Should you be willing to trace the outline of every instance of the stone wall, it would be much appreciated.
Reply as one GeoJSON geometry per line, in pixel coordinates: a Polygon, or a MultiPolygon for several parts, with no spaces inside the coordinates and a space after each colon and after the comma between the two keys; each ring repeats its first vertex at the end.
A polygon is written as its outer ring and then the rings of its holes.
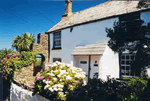
{"type": "Polygon", "coordinates": [[[33,96],[32,95],[33,92],[26,90],[13,83],[11,84],[10,95],[10,101],[51,101],[41,96],[36,94],[33,96]]]}
{"type": "Polygon", "coordinates": [[[38,53],[38,54],[42,54],[45,58],[45,63],[46,63],[50,62],[48,60],[48,54],[49,56],[48,52],[49,54],[48,48],[48,44],[49,46],[48,41],[48,34],[44,34],[40,33],[38,34],[37,43],[33,44],[33,51],[36,51],[37,49],[38,53]]]}

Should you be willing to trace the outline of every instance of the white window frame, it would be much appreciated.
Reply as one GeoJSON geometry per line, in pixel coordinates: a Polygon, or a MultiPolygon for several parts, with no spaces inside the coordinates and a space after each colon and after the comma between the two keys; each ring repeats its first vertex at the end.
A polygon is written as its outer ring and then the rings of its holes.
{"type": "Polygon", "coordinates": [[[121,55],[121,59],[120,63],[121,61],[120,65],[121,67],[120,66],[121,72],[121,77],[132,77],[134,75],[131,75],[131,68],[130,64],[132,59],[131,60],[131,56],[134,56],[134,61],[135,59],[135,54],[133,54],[124,53],[121,55]],[[122,65],[122,61],[125,61],[125,63],[123,64],[122,65]],[[124,70],[124,71],[125,72],[123,76],[122,72],[124,70]],[[125,56],[124,60],[123,58],[122,60],[122,56],[125,56]],[[125,67],[129,66],[129,69],[127,70],[127,68],[125,67]],[[127,71],[128,71],[129,71],[129,75],[127,75],[127,71]],[[129,56],[129,59],[126,58],[126,56],[129,56]],[[129,62],[129,64],[125,64],[127,63],[128,60],[129,62]],[[122,67],[124,66],[124,68],[123,70],[122,67]]]}
{"type": "Polygon", "coordinates": [[[61,48],[61,32],[57,32],[53,34],[53,49],[57,48],[61,48]]]}

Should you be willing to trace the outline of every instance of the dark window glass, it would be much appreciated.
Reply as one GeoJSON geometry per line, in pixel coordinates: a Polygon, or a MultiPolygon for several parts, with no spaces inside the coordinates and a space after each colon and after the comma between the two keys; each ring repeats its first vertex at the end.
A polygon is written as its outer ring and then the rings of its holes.
{"type": "Polygon", "coordinates": [[[80,61],[81,64],[87,64],[87,61],[80,61]]]}
{"type": "Polygon", "coordinates": [[[128,70],[126,70],[126,75],[129,76],[130,75],[130,71],[128,70]]]}
{"type": "Polygon", "coordinates": [[[122,60],[121,63],[124,64],[125,64],[125,61],[122,60]]]}
{"type": "Polygon", "coordinates": [[[54,45],[53,43],[53,48],[60,48],[61,46],[61,32],[58,32],[53,34],[54,36],[53,41],[54,45]]]}
{"type": "Polygon", "coordinates": [[[129,55],[126,55],[126,59],[130,60],[129,59],[129,55]]]}
{"type": "Polygon", "coordinates": [[[53,62],[57,61],[61,62],[61,58],[53,58],[53,62]]]}
{"type": "Polygon", "coordinates": [[[120,66],[122,67],[120,68],[125,70],[125,66],[120,66]]]}
{"type": "Polygon", "coordinates": [[[130,65],[130,61],[126,61],[126,65],[130,65]]]}
{"type": "Polygon", "coordinates": [[[126,66],[126,70],[130,70],[130,66],[126,66]]]}
{"type": "Polygon", "coordinates": [[[134,60],[135,56],[133,55],[131,55],[131,60],[134,60]]]}
{"type": "Polygon", "coordinates": [[[122,59],[125,59],[125,56],[122,56],[122,59]]]}

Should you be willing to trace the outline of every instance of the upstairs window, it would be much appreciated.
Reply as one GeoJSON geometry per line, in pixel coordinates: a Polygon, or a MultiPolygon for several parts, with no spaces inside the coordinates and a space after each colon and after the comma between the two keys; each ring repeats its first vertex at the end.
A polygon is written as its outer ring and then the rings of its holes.
{"type": "Polygon", "coordinates": [[[59,48],[57,49],[61,48],[61,32],[56,32],[58,33],[54,33],[53,36],[53,48],[55,49],[59,48]]]}

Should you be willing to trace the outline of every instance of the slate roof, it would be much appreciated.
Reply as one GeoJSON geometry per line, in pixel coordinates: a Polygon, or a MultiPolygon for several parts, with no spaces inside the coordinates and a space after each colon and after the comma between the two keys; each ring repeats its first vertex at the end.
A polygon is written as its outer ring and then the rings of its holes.
{"type": "Polygon", "coordinates": [[[113,17],[128,13],[139,11],[147,9],[150,9],[150,8],[144,8],[138,9],[137,6],[139,1],[138,0],[136,1],[125,1],[121,0],[119,1],[113,0],[115,1],[109,1],[101,4],[84,10],[74,13],[72,17],[69,19],[65,21],[61,21],[56,24],[56,25],[51,28],[46,32],[44,33],[49,33],[59,30],[71,27],[72,26],[74,26],[86,23],[88,22],[101,20],[105,18],[113,17]]]}
{"type": "Polygon", "coordinates": [[[103,53],[105,49],[107,44],[97,44],[93,45],[79,46],[75,47],[75,48],[72,53],[71,55],[99,55],[103,54],[103,53]]]}

